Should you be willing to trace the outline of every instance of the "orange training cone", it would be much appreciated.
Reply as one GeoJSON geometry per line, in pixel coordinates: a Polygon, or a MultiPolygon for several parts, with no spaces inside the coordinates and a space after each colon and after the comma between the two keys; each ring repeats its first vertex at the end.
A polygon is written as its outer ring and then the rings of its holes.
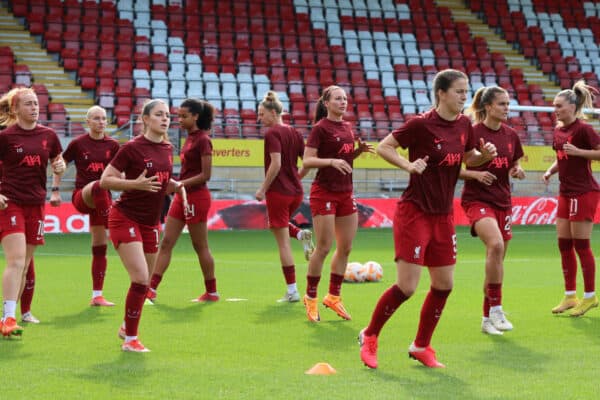
{"type": "Polygon", "coordinates": [[[327,363],[322,362],[316,364],[311,368],[305,372],[305,374],[314,375],[329,375],[336,374],[337,372],[331,365],[327,363]]]}

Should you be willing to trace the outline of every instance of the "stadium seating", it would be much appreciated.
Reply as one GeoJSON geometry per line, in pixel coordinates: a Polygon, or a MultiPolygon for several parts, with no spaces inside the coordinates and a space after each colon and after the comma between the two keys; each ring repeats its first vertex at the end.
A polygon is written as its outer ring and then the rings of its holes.
{"type": "MultiPolygon", "coordinates": [[[[357,124],[357,133],[367,138],[380,139],[410,116],[430,108],[432,78],[438,70],[451,67],[465,71],[470,76],[472,92],[484,85],[499,84],[508,90],[515,104],[546,105],[541,88],[527,84],[522,70],[508,68],[503,54],[490,52],[484,38],[472,36],[468,24],[454,21],[449,8],[439,6],[432,0],[409,0],[401,3],[390,0],[319,0],[255,1],[209,0],[194,2],[135,0],[83,0],[18,0],[11,3],[13,14],[26,19],[30,32],[41,36],[48,51],[59,55],[65,70],[75,72],[83,89],[94,91],[97,103],[110,110],[117,124],[127,123],[132,112],[138,112],[146,99],[156,97],[166,99],[174,111],[187,96],[205,98],[216,106],[220,114],[218,121],[232,126],[214,128],[215,135],[255,138],[263,134],[256,126],[256,106],[267,90],[277,90],[289,114],[286,118],[306,133],[321,89],[335,83],[347,90],[350,106],[345,118],[357,124]]],[[[570,86],[575,78],[584,77],[592,84],[597,84],[598,50],[596,43],[600,38],[599,7],[596,3],[549,0],[470,0],[470,8],[562,86],[570,86]]],[[[553,123],[551,114],[514,113],[511,121],[523,139],[543,144],[553,123]]],[[[27,85],[28,74],[25,67],[12,64],[12,77],[27,85]]],[[[0,85],[8,83],[7,73],[0,76],[0,85]]]]}
{"type": "MultiPolygon", "coordinates": [[[[39,119],[42,123],[46,123],[49,119],[49,108],[50,100],[48,91],[45,85],[33,83],[31,79],[31,74],[27,65],[15,64],[15,57],[11,48],[7,46],[0,46],[0,63],[3,67],[0,73],[0,93],[5,93],[14,87],[32,87],[37,94],[39,105],[39,119]]],[[[61,103],[56,105],[62,107],[61,103]]]]}
{"type": "Polygon", "coordinates": [[[15,80],[14,73],[14,69],[15,59],[14,54],[11,48],[7,46],[0,46],[0,63],[3,67],[0,73],[0,92],[3,93],[7,92],[11,87],[15,80]]]}
{"type": "Polygon", "coordinates": [[[557,0],[540,0],[533,2],[509,0],[496,2],[496,1],[471,1],[471,9],[484,17],[490,25],[501,29],[507,41],[518,46],[524,54],[538,64],[544,73],[551,74],[563,88],[571,87],[575,80],[582,78],[594,85],[598,82],[597,76],[600,71],[600,60],[597,42],[600,42],[600,4],[590,2],[561,2],[557,0]]]}
{"type": "MultiPolygon", "coordinates": [[[[117,18],[118,11],[113,1],[102,1],[52,0],[48,1],[38,0],[17,0],[10,2],[13,15],[24,18],[30,34],[39,35],[48,52],[58,54],[65,70],[75,72],[82,89],[94,91],[97,103],[108,109],[109,113],[117,106],[115,80],[127,79],[131,82],[133,66],[132,40],[134,36],[134,30],[131,21],[117,18]]],[[[17,84],[27,85],[31,84],[31,76],[25,66],[19,66],[15,72],[15,80],[17,84]]],[[[77,133],[81,131],[81,126],[71,125],[71,131],[77,133]]],[[[132,109],[128,109],[126,113],[128,119],[132,109]]],[[[131,94],[132,90],[130,85],[127,92],[131,94]]],[[[54,114],[55,119],[63,114],[54,114]]]]}
{"type": "MultiPolygon", "coordinates": [[[[600,4],[591,2],[561,2],[557,0],[520,1],[516,0],[496,1],[481,0],[470,2],[471,10],[485,19],[490,26],[495,27],[503,33],[505,40],[517,47],[527,57],[562,88],[570,88],[576,80],[583,79],[593,86],[598,87],[598,78],[600,57],[597,43],[600,42],[600,4]]],[[[547,144],[551,142],[552,120],[553,116],[549,114],[537,114],[537,121],[543,136],[530,138],[530,142],[536,143],[541,141],[547,144]]],[[[524,90],[533,89],[531,97],[533,105],[543,105],[540,94],[534,88],[525,87],[524,90]]],[[[596,98],[595,107],[600,106],[600,99],[596,98]]]]}
{"type": "MultiPolygon", "coordinates": [[[[229,114],[228,122],[239,112],[255,109],[254,94],[259,101],[266,90],[273,88],[282,94],[293,123],[299,125],[307,124],[311,117],[311,107],[323,87],[336,83],[347,89],[351,107],[345,118],[358,124],[360,134],[370,138],[380,138],[389,133],[389,127],[398,125],[406,117],[429,108],[432,77],[439,68],[454,67],[467,71],[474,81],[473,90],[485,84],[504,84],[515,97],[527,104],[540,100],[539,93],[533,92],[537,97],[525,98],[523,92],[529,89],[520,70],[508,70],[502,54],[490,54],[484,39],[472,39],[467,25],[453,22],[449,9],[437,6],[431,1],[410,1],[406,4],[395,4],[391,1],[371,2],[350,1],[332,2],[310,0],[289,4],[270,2],[266,5],[223,1],[205,1],[200,7],[190,3],[184,7],[152,6],[152,21],[161,20],[175,36],[185,41],[187,53],[200,54],[203,75],[197,74],[204,85],[204,97],[229,114]],[[179,29],[183,20],[187,33],[179,29]],[[432,17],[440,28],[433,28],[432,17]],[[515,87],[523,90],[518,94],[515,87]]],[[[528,132],[524,127],[520,132],[526,138],[528,132]]]]}

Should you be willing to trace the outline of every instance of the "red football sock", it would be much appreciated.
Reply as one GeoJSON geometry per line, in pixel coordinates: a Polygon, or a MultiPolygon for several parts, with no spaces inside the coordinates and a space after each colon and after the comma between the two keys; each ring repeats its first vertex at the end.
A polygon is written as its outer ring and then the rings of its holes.
{"type": "Polygon", "coordinates": [[[157,289],[162,279],[162,275],[159,275],[155,273],[151,276],[150,287],[151,288],[155,290],[157,289]]]}
{"type": "Polygon", "coordinates": [[[132,282],[128,291],[126,299],[125,322],[126,336],[137,336],[139,323],[145,299],[146,298],[147,286],[142,284],[132,282]]]}
{"type": "Polygon", "coordinates": [[[292,238],[297,239],[297,236],[301,229],[295,225],[291,223],[288,223],[288,228],[289,236],[292,238]]]}
{"type": "Polygon", "coordinates": [[[429,346],[433,334],[441,315],[451,290],[439,290],[431,287],[427,295],[421,310],[420,320],[416,338],[414,342],[416,347],[425,347],[429,346]]]}
{"type": "Polygon", "coordinates": [[[573,246],[573,240],[565,238],[558,238],[558,246],[560,251],[561,257],[561,263],[562,267],[565,286],[565,291],[576,291],[576,282],[577,264],[576,255],[573,246]]]}
{"type": "Polygon", "coordinates": [[[212,278],[214,279],[204,280],[206,292],[209,293],[216,293],[217,291],[216,278],[212,278]]]}
{"type": "Polygon", "coordinates": [[[25,286],[20,299],[20,306],[22,315],[30,311],[35,287],[35,274],[34,261],[32,257],[27,270],[25,286]]]}
{"type": "Polygon", "coordinates": [[[92,256],[93,254],[91,273],[92,271],[93,289],[95,291],[99,291],[103,289],[103,285],[106,271],[107,267],[107,260],[106,256],[107,250],[107,245],[99,245],[97,246],[92,246],[92,256]]]}
{"type": "Polygon", "coordinates": [[[292,266],[282,266],[282,269],[285,279],[287,285],[296,283],[295,269],[295,265],[290,265],[292,266]]]}
{"type": "Polygon", "coordinates": [[[594,256],[590,247],[590,239],[573,239],[574,246],[580,261],[583,276],[584,284],[584,290],[586,293],[595,292],[595,261],[594,256]]]}
{"type": "Polygon", "coordinates": [[[490,307],[500,306],[502,302],[502,283],[489,283],[487,286],[486,292],[490,307]]]}
{"type": "Polygon", "coordinates": [[[92,196],[95,207],[98,214],[103,215],[108,215],[109,209],[112,203],[112,201],[107,190],[100,188],[100,181],[95,181],[92,187],[92,196]]]}
{"type": "Polygon", "coordinates": [[[395,283],[394,285],[387,289],[379,299],[374,310],[369,324],[364,333],[369,336],[375,335],[378,336],[381,330],[390,317],[391,317],[399,306],[409,298],[402,291],[395,283]]]}
{"type": "Polygon", "coordinates": [[[487,318],[488,316],[489,318],[489,313],[490,305],[489,300],[487,296],[487,293],[484,293],[483,308],[483,316],[487,318]]]}
{"type": "Polygon", "coordinates": [[[344,275],[334,274],[336,273],[331,273],[330,275],[329,294],[336,296],[340,296],[341,288],[344,279],[344,275]]]}
{"type": "Polygon", "coordinates": [[[317,291],[319,282],[321,278],[320,276],[308,276],[307,274],[307,286],[306,293],[308,297],[315,298],[317,297],[317,291]]]}

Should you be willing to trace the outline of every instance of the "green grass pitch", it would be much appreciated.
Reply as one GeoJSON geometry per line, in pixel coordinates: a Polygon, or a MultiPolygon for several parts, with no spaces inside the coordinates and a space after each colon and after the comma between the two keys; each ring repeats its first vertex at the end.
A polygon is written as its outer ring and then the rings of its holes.
{"type": "MultiPolygon", "coordinates": [[[[359,230],[350,261],[376,260],[384,266],[384,279],[381,283],[343,284],[342,297],[353,319],[345,322],[321,305],[321,323],[313,324],[307,322],[302,304],[276,303],[285,290],[274,239],[268,231],[211,232],[209,238],[217,268],[218,288],[223,300],[215,304],[196,304],[189,301],[203,292],[201,273],[188,237],[182,235],[174,253],[172,264],[161,285],[157,305],[144,307],[139,337],[153,352],[145,354],[122,353],[116,332],[123,316],[124,297],[129,283],[125,272],[111,245],[104,295],[118,305],[113,308],[88,307],[91,291],[89,235],[47,235],[47,242],[36,254],[37,281],[33,312],[43,323],[26,326],[22,340],[0,340],[1,399],[363,399],[569,399],[598,397],[600,369],[600,309],[594,309],[582,318],[552,315],[550,310],[562,297],[562,280],[554,227],[515,227],[505,264],[504,307],[516,329],[499,338],[480,334],[484,247],[463,228],[458,229],[459,255],[453,291],[432,342],[446,370],[430,370],[407,358],[407,348],[416,333],[419,310],[430,281],[425,270],[417,293],[395,313],[382,332],[379,343],[379,370],[369,370],[360,363],[356,335],[366,325],[378,296],[395,280],[391,230],[359,230]],[[339,373],[331,376],[310,376],[303,373],[317,362],[329,362],[339,373]]],[[[299,242],[293,242],[299,287],[304,292],[306,268],[299,242]]],[[[319,289],[320,298],[327,292],[329,267],[327,263],[319,289]]],[[[592,246],[599,255],[600,233],[595,230],[592,246]]],[[[583,289],[579,272],[579,295],[583,289]]]]}

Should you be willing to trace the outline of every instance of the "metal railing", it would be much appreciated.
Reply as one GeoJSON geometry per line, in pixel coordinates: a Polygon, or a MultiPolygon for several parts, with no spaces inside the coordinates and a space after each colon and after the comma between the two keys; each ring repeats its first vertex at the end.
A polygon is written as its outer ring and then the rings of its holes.
{"type": "MultiPolygon", "coordinates": [[[[244,124],[240,122],[232,123],[229,118],[228,122],[220,120],[216,120],[213,124],[211,137],[216,138],[247,139],[263,139],[265,130],[260,124],[244,124]]],[[[369,141],[380,141],[395,129],[404,124],[404,121],[391,121],[391,125],[386,127],[376,126],[376,122],[370,119],[366,120],[363,119],[356,122],[354,128],[354,132],[364,140],[369,141]]],[[[523,145],[548,145],[553,129],[545,129],[537,124],[523,125],[526,132],[526,137],[523,141],[523,145]]],[[[141,130],[141,126],[137,121],[137,117],[132,117],[128,123],[118,128],[116,131],[121,133],[120,137],[125,138],[125,134],[130,138],[137,135],[141,130]]],[[[175,119],[171,124],[169,131],[169,136],[172,143],[181,145],[181,137],[185,135],[179,127],[178,123],[175,119]]],[[[306,139],[313,125],[293,125],[306,139]]]]}

